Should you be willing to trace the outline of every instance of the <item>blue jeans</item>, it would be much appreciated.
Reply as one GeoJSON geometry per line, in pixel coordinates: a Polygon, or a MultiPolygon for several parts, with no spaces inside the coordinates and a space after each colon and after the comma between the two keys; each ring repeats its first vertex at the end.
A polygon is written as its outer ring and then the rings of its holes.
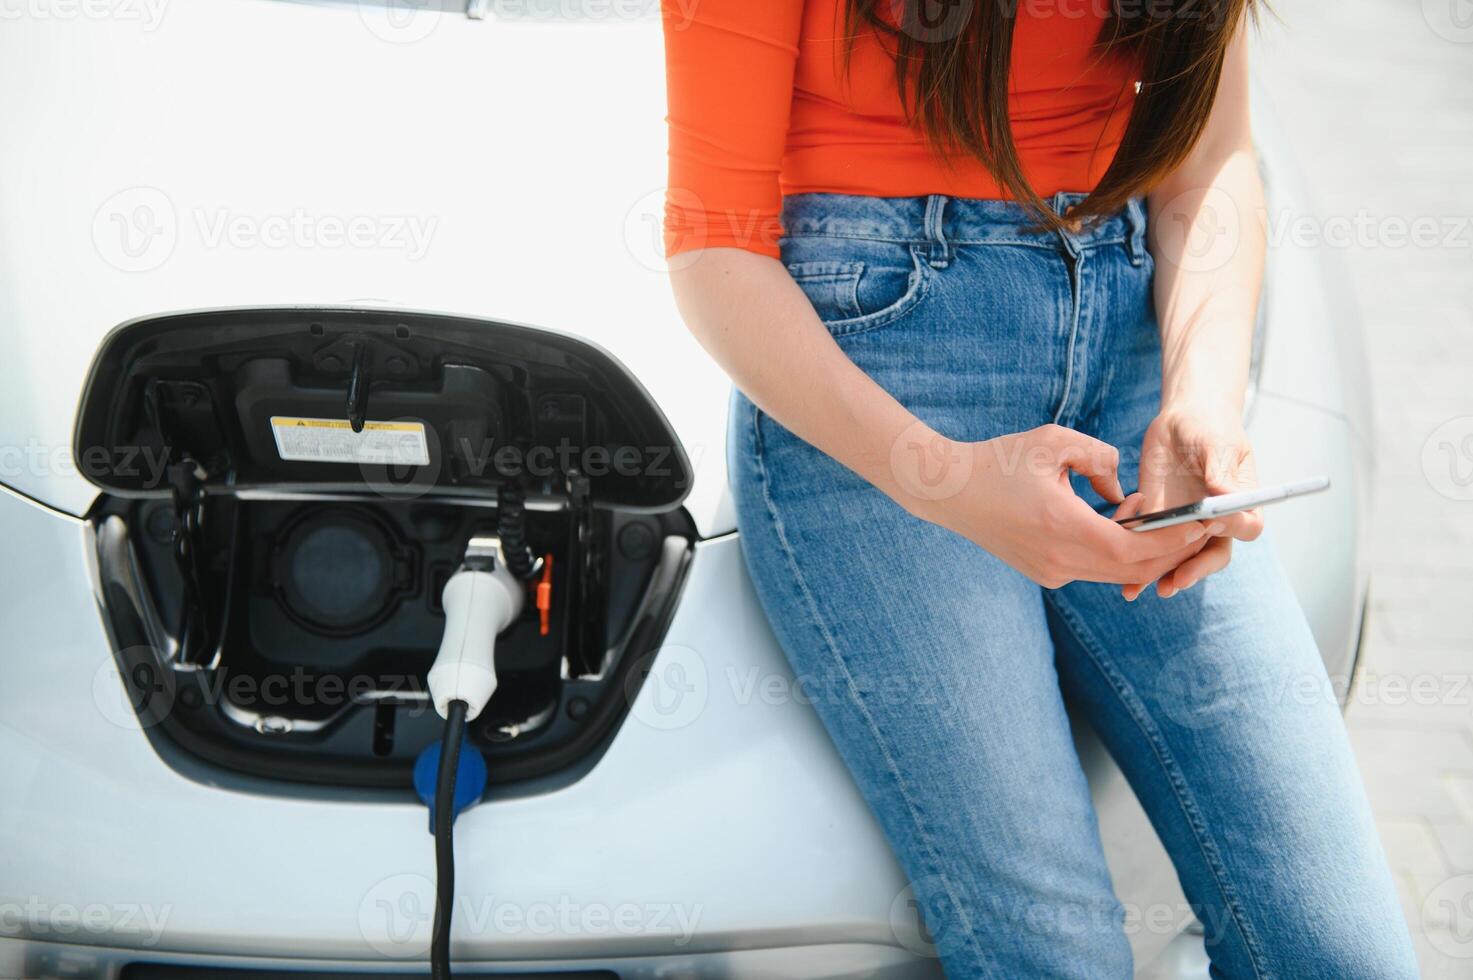
{"type": "MultiPolygon", "coordinates": [[[[966,539],[912,516],[850,471],[793,435],[737,393],[730,416],[730,469],[748,567],[772,627],[909,877],[949,978],[1129,978],[1131,955],[1065,708],[1066,700],[1092,724],[1128,778],[1171,856],[1186,895],[1204,926],[1215,976],[1290,980],[1416,977],[1411,944],[1340,716],[1310,631],[1268,541],[1237,545],[1230,567],[1167,601],[1150,591],[1128,604],[1115,586],[1080,582],[1046,591],[966,539]]],[[[1079,234],[1037,231],[1017,204],[978,200],[797,195],[785,202],[782,258],[845,353],[923,421],[954,440],[983,440],[1055,421],[1120,448],[1122,485],[1133,487],[1143,433],[1158,408],[1162,375],[1141,203],[1079,234]]],[[[1075,489],[1097,507],[1107,506],[1080,480],[1075,489]]],[[[1059,194],[1056,210],[1078,198],[1059,194]]]]}

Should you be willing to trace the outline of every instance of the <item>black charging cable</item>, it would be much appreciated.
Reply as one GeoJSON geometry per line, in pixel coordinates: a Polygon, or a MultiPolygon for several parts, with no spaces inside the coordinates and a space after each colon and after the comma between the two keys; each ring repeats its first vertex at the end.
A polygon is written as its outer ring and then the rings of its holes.
{"type": "Polygon", "coordinates": [[[541,569],[541,559],[536,556],[527,542],[525,523],[525,496],[520,486],[507,482],[498,489],[498,508],[497,531],[507,567],[516,578],[524,581],[533,578],[541,569]]]}
{"type": "Polygon", "coordinates": [[[434,834],[437,883],[431,954],[431,975],[434,980],[449,980],[451,974],[449,964],[451,921],[453,911],[455,879],[453,844],[453,824],[456,816],[455,797],[456,777],[468,706],[464,700],[454,700],[449,703],[437,773],[434,814],[434,834]]]}

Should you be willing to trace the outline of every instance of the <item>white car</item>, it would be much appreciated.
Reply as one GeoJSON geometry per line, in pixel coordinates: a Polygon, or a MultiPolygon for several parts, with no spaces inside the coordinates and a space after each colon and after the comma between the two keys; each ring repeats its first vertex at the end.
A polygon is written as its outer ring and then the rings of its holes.
{"type": "MultiPolygon", "coordinates": [[[[679,324],[657,248],[664,165],[662,45],[654,1],[513,0],[472,6],[257,0],[19,6],[0,34],[0,296],[5,324],[0,370],[0,636],[0,976],[161,980],[424,974],[435,868],[425,808],[409,788],[412,760],[441,731],[422,684],[444,628],[439,593],[473,532],[501,519],[500,484],[524,488],[529,545],[553,558],[545,634],[533,606],[499,641],[500,690],[471,733],[491,772],[487,798],[458,816],[453,965],[463,975],[622,978],[932,977],[941,974],[897,864],[777,648],[745,575],[723,468],[726,382],[679,324]]],[[[1266,103],[1257,112],[1272,239],[1255,363],[1250,426],[1265,484],[1328,473],[1333,490],[1268,513],[1331,674],[1343,689],[1355,664],[1364,598],[1371,436],[1356,313],[1323,251],[1296,245],[1292,222],[1310,207],[1266,103]]],[[[1142,977],[1205,976],[1204,959],[1172,869],[1121,775],[1089,732],[1078,733],[1142,977]]]]}

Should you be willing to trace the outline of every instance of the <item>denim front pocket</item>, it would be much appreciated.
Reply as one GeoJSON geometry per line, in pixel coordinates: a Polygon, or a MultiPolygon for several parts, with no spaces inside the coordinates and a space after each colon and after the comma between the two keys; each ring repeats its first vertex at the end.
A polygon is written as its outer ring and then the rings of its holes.
{"type": "Polygon", "coordinates": [[[932,269],[914,245],[896,242],[802,236],[783,240],[783,257],[790,275],[804,291],[818,315],[832,334],[839,336],[871,330],[894,322],[917,306],[925,294],[932,269]]]}
{"type": "Polygon", "coordinates": [[[865,269],[862,262],[813,261],[788,263],[787,270],[803,290],[821,319],[828,320],[857,317],[861,315],[858,298],[858,285],[865,269]]]}

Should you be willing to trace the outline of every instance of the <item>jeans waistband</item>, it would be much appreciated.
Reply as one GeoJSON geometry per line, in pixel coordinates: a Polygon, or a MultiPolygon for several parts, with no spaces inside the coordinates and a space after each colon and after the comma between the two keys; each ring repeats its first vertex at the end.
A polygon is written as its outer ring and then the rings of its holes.
{"type": "MultiPolygon", "coordinates": [[[[1133,263],[1138,265],[1146,249],[1146,210],[1141,198],[1132,198],[1122,210],[1071,230],[1039,230],[1035,213],[1016,201],[949,197],[945,195],[894,198],[816,193],[785,196],[782,217],[786,237],[817,236],[858,238],[927,246],[933,265],[943,266],[949,262],[950,245],[1015,244],[1064,249],[1072,253],[1091,247],[1119,244],[1127,246],[1133,263]]],[[[1079,192],[1060,192],[1045,201],[1059,215],[1087,196],[1079,192]]]]}

